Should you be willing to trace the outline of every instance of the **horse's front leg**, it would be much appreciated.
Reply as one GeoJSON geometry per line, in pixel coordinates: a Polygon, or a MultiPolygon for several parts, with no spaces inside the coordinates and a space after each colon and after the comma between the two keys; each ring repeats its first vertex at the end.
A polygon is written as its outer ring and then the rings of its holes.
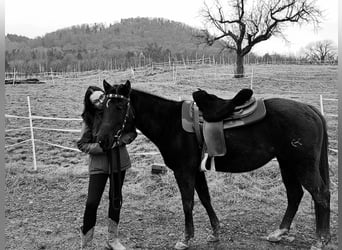
{"type": "Polygon", "coordinates": [[[215,212],[211,204],[211,200],[207,183],[206,178],[204,172],[200,172],[198,171],[196,175],[196,177],[195,190],[196,190],[200,200],[202,204],[206,210],[210,220],[213,232],[212,235],[209,236],[207,240],[209,242],[215,242],[219,241],[219,236],[220,224],[215,212]]]}
{"type": "Polygon", "coordinates": [[[179,250],[187,249],[189,247],[189,243],[190,239],[194,237],[194,231],[193,216],[194,196],[195,176],[191,174],[181,171],[179,171],[174,173],[177,182],[181,195],[183,207],[185,218],[185,227],[184,238],[180,241],[176,243],[175,248],[179,250]]]}

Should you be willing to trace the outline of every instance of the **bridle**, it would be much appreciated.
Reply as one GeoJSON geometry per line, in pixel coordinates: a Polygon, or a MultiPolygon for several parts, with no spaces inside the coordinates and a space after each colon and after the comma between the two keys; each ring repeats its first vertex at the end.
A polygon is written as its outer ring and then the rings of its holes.
{"type": "Polygon", "coordinates": [[[119,142],[119,141],[125,128],[129,116],[130,106],[130,98],[128,98],[122,95],[116,94],[107,94],[106,97],[107,101],[106,102],[106,106],[108,109],[109,105],[109,101],[112,99],[122,99],[127,101],[126,112],[123,122],[120,129],[116,132],[113,138],[114,138],[113,144],[111,148],[113,148],[120,143],[119,142]]]}

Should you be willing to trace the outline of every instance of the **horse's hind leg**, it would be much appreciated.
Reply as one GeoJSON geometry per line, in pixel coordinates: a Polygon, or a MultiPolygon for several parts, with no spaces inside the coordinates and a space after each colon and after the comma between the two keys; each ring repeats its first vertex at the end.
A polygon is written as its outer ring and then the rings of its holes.
{"type": "Polygon", "coordinates": [[[303,190],[301,184],[297,178],[296,175],[289,165],[279,161],[280,165],[281,173],[282,177],[287,193],[287,197],[288,203],[287,208],[281,223],[279,229],[271,233],[267,238],[269,241],[276,242],[280,241],[282,236],[288,233],[290,229],[291,224],[296,213],[299,205],[303,196],[303,190]]]}
{"type": "Polygon", "coordinates": [[[218,241],[219,239],[219,230],[220,228],[219,221],[213,208],[211,204],[211,200],[205,175],[204,172],[198,172],[196,176],[196,180],[195,187],[197,193],[202,204],[206,210],[209,217],[210,221],[213,231],[213,235],[212,235],[208,237],[208,241],[213,242],[218,241]]]}
{"type": "Polygon", "coordinates": [[[318,241],[316,245],[320,246],[322,247],[317,247],[312,249],[320,249],[330,241],[330,196],[329,185],[324,183],[319,172],[318,168],[314,168],[316,169],[312,171],[307,171],[302,175],[301,179],[302,184],[308,191],[311,195],[314,201],[315,206],[316,224],[316,233],[318,237],[318,241]]]}

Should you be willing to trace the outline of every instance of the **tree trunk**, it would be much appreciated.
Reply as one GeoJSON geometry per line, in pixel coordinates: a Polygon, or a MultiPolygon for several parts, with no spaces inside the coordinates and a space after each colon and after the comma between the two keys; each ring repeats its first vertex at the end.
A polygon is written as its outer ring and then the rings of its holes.
{"type": "Polygon", "coordinates": [[[236,78],[240,78],[244,77],[244,73],[243,56],[241,54],[237,53],[236,56],[236,68],[234,77],[236,78]]]}

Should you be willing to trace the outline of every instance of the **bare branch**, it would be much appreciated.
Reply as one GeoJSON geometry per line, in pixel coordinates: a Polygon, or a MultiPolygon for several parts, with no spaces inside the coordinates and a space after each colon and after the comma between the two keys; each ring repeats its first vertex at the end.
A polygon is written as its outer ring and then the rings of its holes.
{"type": "Polygon", "coordinates": [[[208,44],[212,44],[217,41],[223,39],[229,42],[229,46],[232,47],[231,43],[235,42],[235,49],[239,50],[242,55],[249,52],[254,45],[268,39],[274,35],[279,35],[285,38],[283,31],[287,24],[292,23],[297,23],[300,25],[304,23],[313,23],[315,26],[319,24],[322,13],[315,5],[315,0],[274,0],[254,1],[252,7],[245,4],[250,3],[243,0],[227,0],[227,6],[223,6],[219,0],[215,0],[214,8],[210,8],[206,3],[203,16],[218,34],[214,35],[209,35],[209,28],[205,40],[208,44]]]}
{"type": "Polygon", "coordinates": [[[336,55],[336,48],[334,44],[331,40],[322,40],[324,41],[319,41],[312,43],[311,43],[306,46],[305,53],[307,59],[314,61],[324,62],[329,59],[333,59],[336,55]]]}

